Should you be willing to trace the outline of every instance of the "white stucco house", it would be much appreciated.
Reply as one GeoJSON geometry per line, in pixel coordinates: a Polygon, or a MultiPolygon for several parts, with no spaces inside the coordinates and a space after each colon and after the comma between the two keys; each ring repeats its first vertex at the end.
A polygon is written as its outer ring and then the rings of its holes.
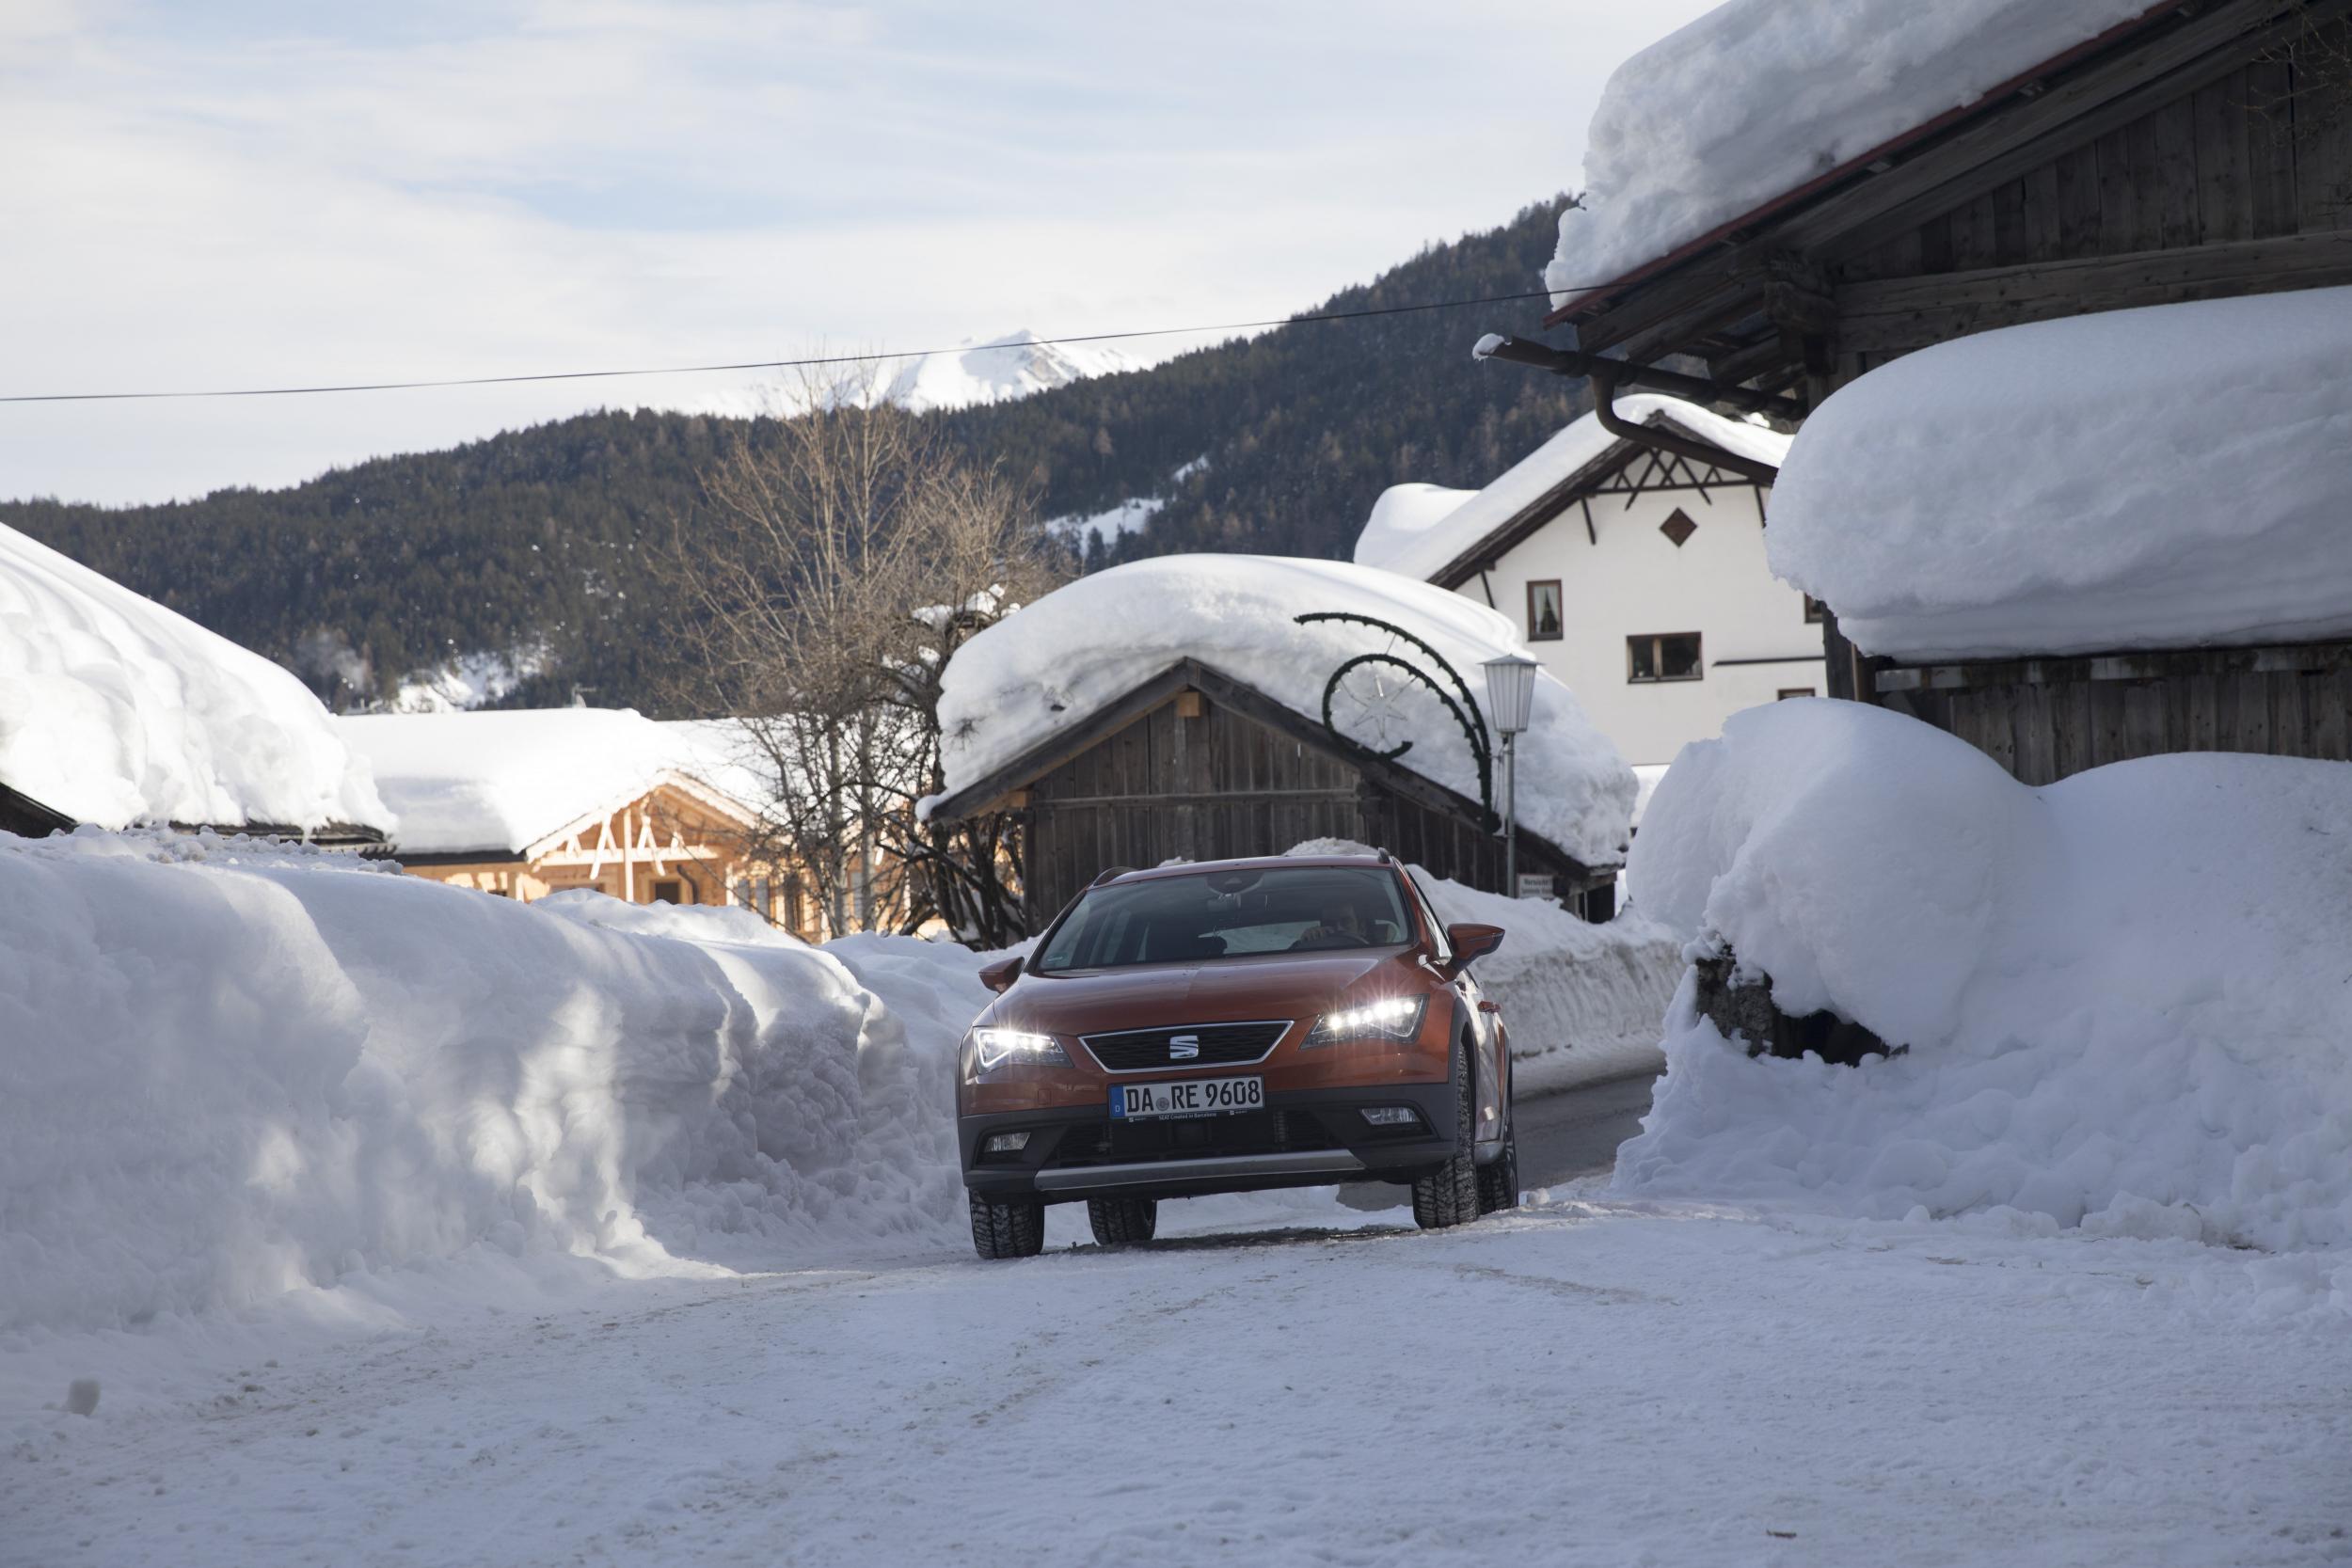
{"type": "MultiPolygon", "coordinates": [[[[1765,562],[1765,487],[1734,472],[1613,436],[1585,414],[1481,491],[1403,483],[1382,494],[1356,544],[1355,561],[1429,581],[1494,608],[1520,622],[1531,654],[1578,696],[1589,717],[1637,768],[1662,768],[1688,742],[1715,736],[1729,714],[1777,698],[1822,693],[1823,657],[1816,610],[1801,593],[1774,579],[1765,562]]],[[[1668,396],[1631,393],[1617,398],[1617,413],[1752,462],[1778,467],[1791,437],[1668,396]]]]}

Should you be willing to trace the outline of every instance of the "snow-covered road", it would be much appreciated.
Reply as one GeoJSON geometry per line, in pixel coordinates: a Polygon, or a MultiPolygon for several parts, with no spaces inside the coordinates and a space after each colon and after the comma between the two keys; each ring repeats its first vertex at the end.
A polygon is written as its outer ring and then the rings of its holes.
{"type": "Polygon", "coordinates": [[[202,1388],[19,1422],[0,1462],[0,1558],[9,1564],[1108,1562],[1527,1563],[2315,1563],[2352,1560],[2352,1352],[2336,1313],[2277,1316],[2312,1295],[2188,1243],[2012,1237],[1990,1226],[1874,1223],[1568,1197],[1453,1233],[1422,1234],[1304,1196],[1263,1200],[1253,1228],[1121,1253],[1061,1248],[1029,1261],[987,1266],[947,1250],[731,1279],[621,1284],[543,1314],[469,1312],[366,1338],[292,1338],[271,1367],[257,1338],[202,1388]]]}

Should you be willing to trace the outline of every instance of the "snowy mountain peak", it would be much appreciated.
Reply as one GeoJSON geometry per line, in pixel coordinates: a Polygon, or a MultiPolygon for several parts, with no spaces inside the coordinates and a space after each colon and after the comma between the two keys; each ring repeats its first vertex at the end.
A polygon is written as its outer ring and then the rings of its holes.
{"type": "Polygon", "coordinates": [[[1033,331],[1024,329],[1006,336],[902,361],[889,379],[884,396],[913,411],[1001,402],[1068,385],[1089,377],[1141,368],[1136,361],[1109,345],[1041,341],[1033,331]]]}

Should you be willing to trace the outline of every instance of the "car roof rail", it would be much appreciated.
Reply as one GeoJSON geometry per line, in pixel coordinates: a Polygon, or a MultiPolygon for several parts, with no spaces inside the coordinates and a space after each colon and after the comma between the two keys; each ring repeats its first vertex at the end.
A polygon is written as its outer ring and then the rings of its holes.
{"type": "Polygon", "coordinates": [[[1097,888],[1122,876],[1130,873],[1136,868],[1124,866],[1113,866],[1104,869],[1089,886],[1097,888]]]}

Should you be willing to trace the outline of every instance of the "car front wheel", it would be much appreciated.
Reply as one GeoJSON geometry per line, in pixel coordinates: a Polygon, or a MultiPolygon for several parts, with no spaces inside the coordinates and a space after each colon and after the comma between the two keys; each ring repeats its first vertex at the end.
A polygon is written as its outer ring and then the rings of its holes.
{"type": "Polygon", "coordinates": [[[1044,1236],[1044,1204],[1038,1198],[993,1198],[977,1193],[969,1195],[970,1218],[976,1251],[984,1260],[1035,1256],[1042,1250],[1044,1236]]]}
{"type": "Polygon", "coordinates": [[[1152,1240],[1156,1227],[1157,1199],[1134,1197],[1090,1198],[1088,1203],[1089,1225],[1096,1242],[1105,1247],[1145,1243],[1152,1240]]]}
{"type": "Polygon", "coordinates": [[[1421,1228],[1440,1228],[1473,1221],[1482,1212],[1480,1173],[1475,1162],[1475,1093],[1468,1053],[1457,1043],[1454,1062],[1457,1096],[1454,1152],[1442,1165],[1415,1179],[1412,1185],[1414,1216],[1421,1228]]]}

